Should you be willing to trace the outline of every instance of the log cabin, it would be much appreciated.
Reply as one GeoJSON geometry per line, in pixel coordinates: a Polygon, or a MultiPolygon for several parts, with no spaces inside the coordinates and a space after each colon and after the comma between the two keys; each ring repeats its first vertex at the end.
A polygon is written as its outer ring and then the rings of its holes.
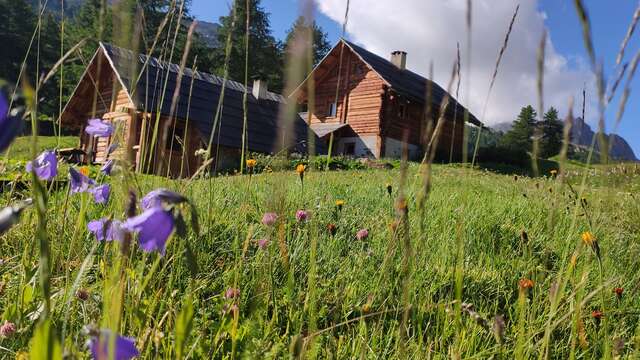
{"type": "Polygon", "coordinates": [[[281,95],[268,91],[266,82],[256,79],[250,88],[228,79],[222,93],[224,78],[184,67],[180,76],[180,66],[101,42],[60,116],[61,125],[78,133],[80,137],[80,147],[85,153],[84,162],[102,164],[111,156],[126,160],[136,171],[174,177],[191,176],[202,167],[203,159],[201,155],[212,140],[212,170],[221,170],[236,167],[239,163],[242,146],[243,113],[243,98],[246,89],[248,104],[246,147],[248,151],[261,153],[288,152],[307,153],[307,143],[316,143],[316,151],[322,151],[322,141],[307,142],[308,127],[304,120],[297,116],[288,123],[280,120],[286,99],[281,95]],[[115,125],[116,131],[112,137],[90,137],[84,131],[89,118],[100,118],[115,125]],[[120,146],[109,156],[107,148],[115,142],[120,146]],[[224,93],[220,116],[216,116],[219,98],[224,93]]]}
{"type": "MultiPolygon", "coordinates": [[[[397,158],[401,156],[405,142],[411,159],[421,158],[423,150],[430,139],[427,133],[429,119],[438,120],[440,105],[447,91],[434,82],[406,69],[406,51],[393,51],[389,61],[349,41],[341,39],[290,96],[298,102],[303,117],[318,137],[327,141],[333,137],[330,148],[333,154],[379,158],[386,157],[397,158]],[[430,94],[430,103],[426,103],[427,94],[430,94]],[[311,93],[314,101],[308,101],[311,93]],[[311,78],[313,86],[308,85],[311,78]]],[[[466,109],[451,96],[445,115],[436,153],[437,157],[443,160],[459,160],[463,151],[464,117],[466,109]]],[[[482,126],[481,122],[470,112],[467,121],[474,126],[482,126]]]]}

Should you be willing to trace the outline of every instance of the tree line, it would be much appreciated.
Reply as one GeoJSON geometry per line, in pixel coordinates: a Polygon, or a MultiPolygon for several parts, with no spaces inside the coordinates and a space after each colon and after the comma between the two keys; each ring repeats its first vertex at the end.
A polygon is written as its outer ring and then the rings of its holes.
{"type": "Polygon", "coordinates": [[[511,150],[523,150],[528,151],[533,148],[534,139],[539,136],[539,150],[538,157],[544,158],[548,158],[559,154],[562,146],[564,124],[559,120],[558,111],[553,106],[544,114],[542,120],[537,119],[538,114],[532,106],[529,105],[522,108],[517,118],[513,123],[512,128],[503,135],[498,142],[498,145],[511,150]]]}
{"type": "MultiPolygon", "coordinates": [[[[101,41],[147,53],[153,47],[152,55],[171,62],[179,63],[186,45],[188,25],[194,20],[190,12],[190,0],[177,1],[169,0],[85,0],[63,18],[59,7],[41,13],[31,0],[0,0],[0,21],[3,25],[0,34],[0,41],[7,50],[0,59],[0,77],[13,84],[24,80],[33,85],[42,74],[48,72],[61,57],[78,44],[83,43],[65,62],[63,66],[39,92],[39,112],[44,119],[58,117],[60,105],[64,106],[101,41]],[[179,15],[182,11],[182,22],[179,15]]],[[[231,48],[228,72],[230,79],[243,82],[245,77],[245,50],[246,16],[249,15],[249,78],[260,77],[267,80],[272,91],[279,92],[283,90],[285,57],[295,34],[301,31],[313,31],[313,56],[315,65],[330,49],[331,45],[325,32],[312,20],[300,17],[292,24],[284,40],[276,39],[271,28],[269,14],[261,5],[261,0],[239,1],[235,3],[235,22],[232,10],[218,21],[221,26],[217,33],[219,47],[209,48],[197,34],[193,37],[187,63],[189,67],[195,67],[200,71],[222,76],[225,62],[227,37],[231,34],[231,48]]]]}

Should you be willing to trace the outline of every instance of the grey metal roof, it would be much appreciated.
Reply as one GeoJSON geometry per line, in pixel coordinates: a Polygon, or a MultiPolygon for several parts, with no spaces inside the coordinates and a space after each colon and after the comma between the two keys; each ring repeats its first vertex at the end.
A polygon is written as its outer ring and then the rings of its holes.
{"type": "MultiPolygon", "coordinates": [[[[426,95],[427,84],[431,83],[432,101],[435,109],[438,109],[447,91],[433,81],[425,78],[418,74],[406,69],[402,70],[386,59],[344,39],[341,40],[389,84],[398,93],[412,100],[420,103],[424,103],[426,95]]],[[[466,109],[451,95],[450,100],[449,112],[452,118],[456,105],[458,117],[462,117],[466,109]]],[[[469,112],[469,122],[480,127],[482,124],[474,115],[469,112]]]]}
{"type": "Polygon", "coordinates": [[[345,123],[333,124],[321,123],[317,123],[315,124],[311,124],[311,128],[319,138],[322,138],[336,131],[349,125],[345,123]]]}
{"type": "MultiPolygon", "coordinates": [[[[179,65],[170,63],[109,44],[100,43],[132,98],[134,104],[138,110],[169,115],[173,96],[176,88],[180,69],[179,65]],[[142,73],[137,75],[145,62],[149,62],[142,73]]],[[[209,139],[213,128],[215,115],[224,80],[219,76],[184,68],[174,116],[184,119],[188,118],[196,127],[204,139],[209,139]],[[193,90],[190,95],[192,80],[193,90]]],[[[282,142],[282,131],[283,125],[279,120],[280,108],[287,102],[282,95],[267,91],[265,99],[256,99],[252,94],[252,89],[248,86],[248,147],[250,151],[269,153],[275,151],[282,142]]],[[[241,141],[243,122],[243,99],[245,86],[235,81],[227,80],[219,126],[220,131],[214,134],[214,143],[231,147],[241,147],[241,141]]],[[[293,150],[306,153],[308,126],[304,120],[296,116],[291,127],[293,138],[287,139],[286,143],[293,144],[293,150]]],[[[323,146],[321,141],[316,141],[317,146],[323,146]]]]}

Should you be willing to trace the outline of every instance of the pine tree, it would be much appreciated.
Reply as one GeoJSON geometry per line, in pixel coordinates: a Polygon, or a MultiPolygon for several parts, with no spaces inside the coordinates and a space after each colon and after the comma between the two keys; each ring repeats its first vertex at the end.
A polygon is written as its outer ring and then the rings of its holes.
{"type": "Polygon", "coordinates": [[[288,31],[285,40],[285,56],[289,51],[296,34],[303,34],[310,30],[312,31],[313,51],[313,64],[314,66],[320,62],[324,56],[328,53],[331,48],[331,45],[328,40],[328,36],[316,22],[312,20],[311,23],[303,16],[299,16],[288,31]]]}
{"type": "MultiPolygon", "coordinates": [[[[0,42],[7,51],[4,51],[3,55],[0,59],[0,77],[13,83],[17,82],[21,67],[30,42],[31,36],[36,26],[37,18],[31,6],[24,0],[0,0],[0,24],[2,24],[2,31],[0,31],[0,42]]],[[[27,70],[35,71],[35,57],[31,56],[26,61],[27,70]]]]}
{"type": "Polygon", "coordinates": [[[536,122],[537,113],[531,105],[529,105],[522,108],[518,117],[514,122],[512,129],[505,134],[501,141],[501,145],[513,149],[531,151],[532,147],[532,138],[536,122]]]}
{"type": "Polygon", "coordinates": [[[221,26],[218,33],[218,42],[222,45],[213,51],[213,62],[215,66],[215,73],[222,75],[225,59],[225,45],[227,41],[227,37],[230,33],[232,44],[230,53],[229,72],[229,78],[241,82],[245,77],[245,39],[246,17],[247,11],[250,15],[249,48],[249,78],[260,77],[268,81],[270,89],[281,92],[283,85],[281,44],[273,37],[269,22],[269,15],[260,5],[260,0],[249,0],[249,8],[247,9],[245,0],[236,0],[236,22],[233,21],[233,8],[229,15],[220,18],[221,26]]]}
{"type": "Polygon", "coordinates": [[[544,157],[551,157],[556,155],[560,152],[562,145],[564,124],[559,120],[557,108],[551,107],[544,115],[541,124],[543,133],[543,137],[541,143],[541,155],[544,157]]]}

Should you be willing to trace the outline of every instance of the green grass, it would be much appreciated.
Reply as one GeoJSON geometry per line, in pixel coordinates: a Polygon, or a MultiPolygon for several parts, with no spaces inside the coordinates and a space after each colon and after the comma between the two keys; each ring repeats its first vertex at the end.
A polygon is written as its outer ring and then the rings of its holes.
{"type": "MultiPolygon", "coordinates": [[[[424,358],[475,357],[540,357],[547,322],[555,324],[548,343],[551,357],[601,358],[605,343],[610,349],[623,338],[622,355],[639,356],[640,337],[638,282],[640,247],[640,207],[636,195],[640,189],[640,170],[632,165],[596,169],[586,177],[586,209],[579,208],[570,188],[551,178],[517,178],[452,165],[435,167],[433,189],[422,215],[413,204],[421,178],[415,165],[408,168],[409,232],[406,238],[401,227],[393,231],[399,170],[368,170],[306,173],[303,190],[294,171],[248,176],[225,177],[188,182],[120,173],[107,180],[115,191],[107,207],[93,204],[85,193],[67,196],[65,190],[50,194],[47,207],[47,231],[51,254],[52,322],[68,353],[86,357],[84,326],[108,327],[135,339],[144,358],[174,358],[179,348],[191,358],[284,358],[304,352],[304,358],[424,358]],[[143,253],[136,244],[130,256],[122,257],[117,243],[99,243],[85,230],[87,221],[105,216],[124,217],[129,188],[140,196],[157,187],[169,187],[191,198],[199,212],[200,235],[189,230],[185,238],[171,237],[165,256],[143,253]],[[555,313],[550,317],[550,290],[569,266],[572,253],[577,256],[574,269],[560,279],[567,282],[555,313]],[[593,231],[602,250],[602,280],[594,252],[579,244],[582,231],[593,231]],[[223,298],[228,287],[240,288],[237,317],[221,314],[233,301],[223,298]],[[462,301],[475,308],[457,313],[455,270],[462,271],[462,301]],[[277,211],[281,220],[275,228],[260,224],[263,213],[277,211]],[[507,322],[502,338],[492,332],[493,317],[502,314],[507,322]],[[304,208],[311,212],[310,222],[297,224],[294,211],[304,208]],[[535,281],[532,289],[519,295],[518,280],[525,278],[535,281]],[[413,252],[408,273],[403,268],[407,238],[413,252]],[[91,295],[85,302],[75,297],[74,281],[91,295]],[[606,320],[597,326],[590,312],[602,308],[606,320]],[[189,266],[186,243],[197,258],[198,271],[189,266]],[[369,229],[369,237],[361,242],[354,237],[360,228],[369,229]],[[257,239],[271,239],[267,250],[258,250],[257,239]],[[326,228],[329,222],[337,225],[337,234],[331,237],[326,228]],[[625,289],[619,301],[611,290],[617,286],[625,289]],[[176,334],[176,327],[189,328],[193,329],[185,335],[176,334]],[[341,212],[334,207],[337,199],[347,202],[341,212]],[[393,196],[387,194],[386,183],[392,184],[393,196]]],[[[28,349],[43,299],[35,276],[39,260],[33,239],[36,226],[35,210],[27,211],[18,226],[0,238],[0,253],[5,262],[0,267],[4,291],[0,301],[4,319],[17,323],[19,332],[0,341],[3,358],[28,349]]],[[[583,173],[572,171],[566,180],[579,192],[583,173]]]]}
{"type": "MultiPolygon", "coordinates": [[[[13,160],[26,161],[31,160],[31,136],[26,136],[24,137],[20,137],[15,140],[10,147],[2,156],[13,160]]],[[[59,137],[38,136],[38,148],[39,152],[48,149],[72,148],[80,146],[78,137],[71,136],[59,137]]]]}

